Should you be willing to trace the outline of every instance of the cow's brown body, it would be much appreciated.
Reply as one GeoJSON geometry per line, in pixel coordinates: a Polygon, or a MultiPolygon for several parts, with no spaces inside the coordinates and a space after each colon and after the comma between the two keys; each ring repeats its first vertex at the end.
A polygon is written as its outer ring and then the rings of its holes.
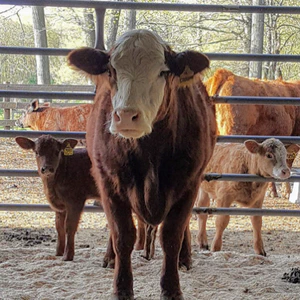
{"type": "Polygon", "coordinates": [[[16,125],[25,128],[29,127],[33,130],[48,131],[86,131],[87,120],[92,108],[92,104],[82,104],[69,107],[52,107],[48,105],[40,105],[38,100],[33,100],[30,104],[26,111],[20,118],[16,123],[16,125]]]}
{"type": "Polygon", "coordinates": [[[55,221],[58,236],[56,254],[58,256],[63,256],[63,260],[69,261],[74,259],[74,241],[75,235],[84,206],[86,199],[99,199],[99,193],[92,175],[90,174],[91,164],[86,148],[76,149],[71,149],[77,144],[77,140],[67,139],[62,142],[48,135],[43,135],[34,141],[24,137],[17,137],[16,141],[24,150],[31,150],[35,152],[39,175],[42,179],[45,195],[51,207],[55,212],[56,216],[55,221]]]}
{"type": "MultiPolygon", "coordinates": [[[[90,74],[103,73],[96,78],[97,90],[93,109],[87,125],[87,143],[88,151],[92,161],[92,173],[100,190],[103,205],[110,227],[116,256],[115,261],[114,299],[133,299],[133,282],[130,258],[136,235],[132,217],[133,211],[143,222],[155,226],[162,223],[160,235],[164,258],[161,281],[162,294],[160,299],[183,299],[179,284],[178,263],[190,268],[191,260],[190,237],[188,223],[203,171],[211,156],[215,144],[216,130],[214,108],[201,81],[200,76],[196,74],[190,79],[190,83],[181,83],[180,73],[184,70],[174,70],[176,61],[170,68],[175,74],[166,75],[163,99],[152,125],[152,132],[140,138],[124,138],[112,134],[110,130],[119,130],[109,126],[112,116],[118,121],[125,114],[129,114],[133,110],[113,113],[112,97],[115,93],[114,81],[119,79],[117,69],[115,78],[113,69],[108,73],[103,74],[105,65],[99,64],[102,57],[107,63],[109,58],[103,54],[95,53],[98,57],[99,67],[86,67],[85,51],[92,57],[94,50],[82,50],[69,54],[70,64],[74,65],[90,74]]],[[[152,35],[146,31],[135,31],[142,36],[146,33],[152,39],[152,35]]],[[[167,59],[173,59],[174,52],[168,50],[167,59]]],[[[133,122],[139,121],[140,115],[135,114],[132,118],[133,122]]],[[[190,53],[183,53],[181,58],[188,57],[190,53]]],[[[150,56],[142,54],[147,61],[150,56]]],[[[140,51],[139,46],[135,46],[137,53],[140,51]]],[[[133,63],[143,62],[143,58],[133,63]]],[[[194,59],[190,58],[189,63],[194,59]]]]}
{"type": "MultiPolygon", "coordinates": [[[[245,105],[231,104],[216,104],[216,115],[219,135],[254,135],[277,136],[300,136],[300,107],[289,105],[265,105],[249,104],[245,105]]],[[[209,96],[217,95],[222,96],[250,96],[273,97],[300,97],[300,81],[265,80],[251,79],[236,75],[225,69],[218,69],[211,78],[208,79],[205,83],[209,96]]],[[[290,153],[289,158],[294,157],[289,160],[290,168],[297,153],[290,153]]],[[[286,188],[288,195],[290,192],[290,187],[288,182],[286,188]]],[[[277,191],[273,183],[273,192],[277,197],[277,191]]]]}
{"type": "MultiPolygon", "coordinates": [[[[300,109],[298,106],[284,105],[261,105],[251,104],[247,105],[229,104],[216,104],[216,115],[219,134],[224,135],[238,134],[243,135],[260,135],[281,136],[300,135],[300,109]]],[[[280,80],[267,81],[256,79],[250,79],[236,75],[229,71],[224,69],[220,69],[215,72],[213,76],[207,80],[205,84],[209,95],[212,96],[216,95],[223,96],[245,96],[278,97],[300,97],[300,81],[294,81],[288,82],[280,80]]]]}

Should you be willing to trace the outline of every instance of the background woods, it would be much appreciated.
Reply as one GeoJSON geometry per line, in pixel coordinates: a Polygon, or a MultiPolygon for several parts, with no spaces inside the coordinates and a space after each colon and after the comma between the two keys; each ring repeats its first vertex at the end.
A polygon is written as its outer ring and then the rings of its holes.
{"type": "MultiPolygon", "coordinates": [[[[300,36],[300,16],[284,14],[251,14],[184,12],[150,11],[107,10],[105,21],[105,35],[106,49],[110,48],[117,36],[130,29],[137,28],[147,28],[157,32],[177,50],[187,48],[198,50],[204,52],[251,53],[282,54],[298,54],[300,50],[299,40],[300,36]]],[[[43,47],[74,48],[82,46],[93,46],[95,42],[95,18],[93,9],[39,7],[2,6],[0,13],[0,41],[3,46],[43,47]]],[[[63,84],[86,83],[85,79],[73,73],[66,64],[65,56],[35,57],[28,55],[14,55],[0,54],[0,79],[2,83],[7,81],[17,84],[31,84],[42,83],[63,84]]],[[[262,62],[258,71],[253,69],[254,62],[213,61],[209,75],[218,67],[228,68],[235,73],[243,76],[258,77],[273,79],[280,77],[286,80],[299,78],[299,64],[280,62],[262,62]]],[[[235,0],[213,1],[199,0],[188,3],[209,4],[296,6],[299,2],[295,0],[235,0]]],[[[186,1],[170,1],[178,3],[187,3],[186,1]]]]}

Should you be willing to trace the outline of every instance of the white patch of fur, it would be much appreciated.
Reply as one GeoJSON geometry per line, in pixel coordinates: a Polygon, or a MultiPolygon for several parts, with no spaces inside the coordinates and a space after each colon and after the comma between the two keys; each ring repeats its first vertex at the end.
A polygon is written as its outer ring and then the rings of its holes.
{"type": "MultiPolygon", "coordinates": [[[[138,131],[142,131],[144,135],[150,133],[152,129],[152,124],[158,112],[158,110],[163,100],[165,83],[165,78],[158,75],[163,71],[168,70],[165,64],[165,55],[164,57],[165,44],[160,37],[153,33],[146,30],[135,30],[125,34],[116,42],[116,47],[111,56],[111,64],[116,71],[117,77],[117,91],[112,100],[114,110],[133,110],[139,113],[138,131]]],[[[115,126],[112,121],[111,129],[115,126]]]]}

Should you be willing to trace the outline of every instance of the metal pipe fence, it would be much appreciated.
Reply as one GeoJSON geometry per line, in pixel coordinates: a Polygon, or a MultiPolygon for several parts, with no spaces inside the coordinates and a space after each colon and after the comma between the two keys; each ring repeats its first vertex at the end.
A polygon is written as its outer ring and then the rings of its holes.
{"type": "MultiPolygon", "coordinates": [[[[162,10],[173,11],[206,12],[237,13],[269,13],[292,14],[300,14],[300,7],[266,6],[219,5],[181,4],[159,3],[149,3],[106,1],[62,0],[1,0],[0,4],[17,5],[63,7],[88,8],[94,8],[96,11],[96,26],[97,32],[95,48],[104,49],[104,42],[103,25],[106,9],[162,10]]],[[[300,217],[300,210],[249,209],[231,208],[202,208],[198,207],[193,209],[193,213],[243,215],[285,216],[300,217]]],[[[9,90],[0,90],[0,97],[37,98],[54,99],[93,100],[95,93],[79,92],[74,93],[62,92],[24,91],[9,90]]],[[[271,61],[300,62],[300,55],[250,54],[205,53],[211,60],[244,61],[271,61]]],[[[300,98],[258,97],[213,97],[215,104],[256,104],[293,105],[300,106],[300,98]]],[[[63,56],[67,55],[72,49],[44,48],[12,47],[0,46],[0,54],[48,55],[63,56]]],[[[15,137],[20,135],[35,138],[39,137],[42,134],[50,134],[58,138],[66,138],[70,137],[80,139],[85,139],[85,133],[80,132],[25,131],[0,130],[0,137],[15,137]]],[[[204,175],[206,180],[241,181],[257,181],[262,182],[273,181],[280,181],[272,178],[263,178],[258,176],[245,174],[218,174],[213,173],[204,175]]],[[[10,204],[0,204],[0,211],[51,211],[50,206],[46,205],[10,204]]],[[[248,139],[254,139],[260,142],[271,136],[249,136],[237,135],[235,136],[219,136],[217,142],[243,142],[248,139]]],[[[0,169],[0,176],[38,177],[37,170],[8,170],[0,169]]],[[[286,143],[299,143],[300,137],[275,137],[286,143]]],[[[87,205],[84,211],[91,212],[96,212],[103,211],[101,207],[87,205]]],[[[300,176],[294,175],[288,179],[283,181],[294,182],[300,182],[300,176]]]]}

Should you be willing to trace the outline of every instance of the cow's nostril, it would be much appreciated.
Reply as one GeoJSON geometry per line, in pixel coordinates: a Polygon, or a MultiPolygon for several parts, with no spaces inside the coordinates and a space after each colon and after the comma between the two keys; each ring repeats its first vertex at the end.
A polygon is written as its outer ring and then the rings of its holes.
{"type": "Polygon", "coordinates": [[[137,113],[136,115],[132,116],[132,121],[137,121],[139,116],[137,113]]]}
{"type": "Polygon", "coordinates": [[[119,122],[121,119],[118,113],[118,111],[115,111],[113,115],[114,119],[114,121],[119,122]]]}
{"type": "Polygon", "coordinates": [[[41,171],[44,175],[46,168],[44,167],[42,167],[41,170],[41,171]]]}

